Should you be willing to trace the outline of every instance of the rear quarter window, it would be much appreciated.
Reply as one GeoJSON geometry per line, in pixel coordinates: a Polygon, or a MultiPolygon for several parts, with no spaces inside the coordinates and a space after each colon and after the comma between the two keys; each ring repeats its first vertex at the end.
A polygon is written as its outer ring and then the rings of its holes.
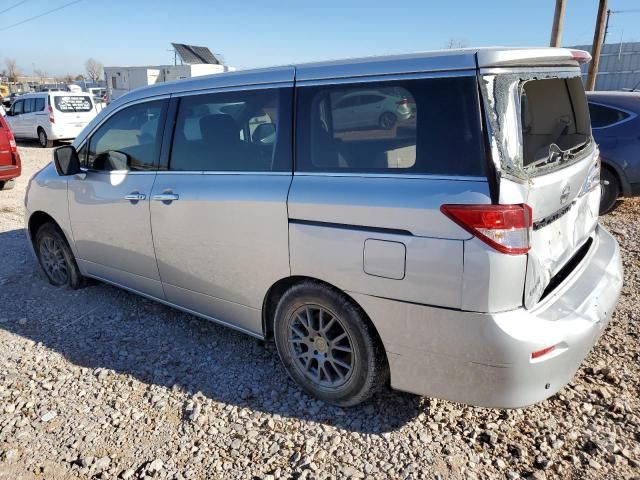
{"type": "Polygon", "coordinates": [[[93,108],[90,96],[54,96],[54,105],[57,110],[64,113],[83,112],[90,112],[93,108]]]}
{"type": "Polygon", "coordinates": [[[296,170],[303,172],[426,174],[462,176],[483,176],[485,172],[485,158],[476,77],[453,77],[449,78],[425,79],[299,87],[298,91],[297,112],[296,170]]]}
{"type": "Polygon", "coordinates": [[[615,108],[590,102],[589,105],[589,110],[592,128],[602,128],[610,126],[624,120],[630,116],[629,114],[615,108]]]}

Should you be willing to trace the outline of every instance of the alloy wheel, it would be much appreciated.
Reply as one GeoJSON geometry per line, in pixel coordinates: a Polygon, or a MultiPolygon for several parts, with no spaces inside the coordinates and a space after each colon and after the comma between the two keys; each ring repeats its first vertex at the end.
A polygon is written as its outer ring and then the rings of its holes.
{"type": "Polygon", "coordinates": [[[338,317],[326,309],[318,305],[304,305],[293,312],[288,323],[288,347],[295,366],[304,376],[319,386],[334,389],[344,385],[349,379],[354,369],[356,359],[352,342],[338,317]]]}
{"type": "Polygon", "coordinates": [[[69,272],[62,248],[54,238],[47,236],[41,242],[39,247],[40,259],[43,267],[46,273],[53,282],[58,285],[63,285],[69,282],[69,272]]]}

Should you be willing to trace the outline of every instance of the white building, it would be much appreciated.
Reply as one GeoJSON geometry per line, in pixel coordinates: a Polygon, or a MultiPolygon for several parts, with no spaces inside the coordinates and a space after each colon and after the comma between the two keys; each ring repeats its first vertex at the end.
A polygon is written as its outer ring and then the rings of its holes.
{"type": "Polygon", "coordinates": [[[129,91],[141,87],[158,83],[224,72],[234,69],[221,64],[192,64],[189,65],[134,66],[126,67],[105,67],[104,71],[107,89],[107,97],[109,102],[123,95],[129,91]]]}

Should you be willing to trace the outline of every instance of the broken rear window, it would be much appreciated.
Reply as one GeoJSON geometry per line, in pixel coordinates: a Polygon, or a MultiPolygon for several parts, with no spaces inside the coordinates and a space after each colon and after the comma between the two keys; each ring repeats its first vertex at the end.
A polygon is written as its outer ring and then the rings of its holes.
{"type": "Polygon", "coordinates": [[[536,79],[525,82],[522,89],[521,104],[523,147],[523,164],[526,170],[555,163],[562,163],[588,143],[590,136],[590,123],[586,98],[580,78],[560,78],[536,79]]]}

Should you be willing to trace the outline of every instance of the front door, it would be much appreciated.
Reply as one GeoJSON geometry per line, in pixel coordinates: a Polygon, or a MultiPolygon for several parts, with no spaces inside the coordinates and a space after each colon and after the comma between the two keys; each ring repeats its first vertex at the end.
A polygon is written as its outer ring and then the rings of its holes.
{"type": "Polygon", "coordinates": [[[167,100],[155,100],[129,106],[115,113],[94,132],[80,152],[86,168],[86,173],[71,177],[69,181],[69,209],[74,240],[77,248],[79,265],[89,274],[162,299],[163,294],[157,267],[151,232],[149,208],[150,196],[155,178],[160,153],[167,100]]]}
{"type": "Polygon", "coordinates": [[[11,115],[7,117],[7,120],[13,133],[15,137],[22,137],[24,130],[22,127],[22,119],[24,104],[24,100],[18,100],[13,103],[11,107],[11,115]]]}
{"type": "Polygon", "coordinates": [[[152,192],[151,221],[160,275],[167,301],[251,333],[260,334],[262,330],[261,308],[267,291],[276,281],[289,275],[287,216],[286,198],[291,180],[290,130],[291,126],[291,88],[272,88],[263,90],[200,94],[181,97],[179,104],[168,170],[159,172],[152,192]]]}

